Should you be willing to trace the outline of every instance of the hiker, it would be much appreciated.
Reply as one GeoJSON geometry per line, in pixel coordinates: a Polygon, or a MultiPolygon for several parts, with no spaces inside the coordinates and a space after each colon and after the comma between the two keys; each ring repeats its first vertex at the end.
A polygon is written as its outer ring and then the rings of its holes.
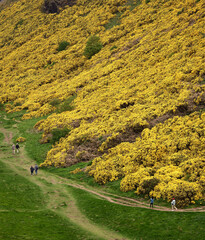
{"type": "Polygon", "coordinates": [[[35,173],[37,176],[38,166],[36,163],[34,167],[35,173]]]}
{"type": "Polygon", "coordinates": [[[13,154],[15,154],[15,144],[12,145],[13,154]]]}
{"type": "Polygon", "coordinates": [[[16,143],[16,149],[17,153],[19,153],[19,149],[20,147],[18,143],[16,143]]]}
{"type": "Polygon", "coordinates": [[[31,175],[33,175],[34,169],[32,165],[30,168],[31,175]]]}
{"type": "Polygon", "coordinates": [[[154,198],[152,196],[150,199],[150,209],[152,207],[153,209],[154,198]]]}
{"type": "Polygon", "coordinates": [[[176,202],[175,198],[172,198],[171,204],[172,208],[172,211],[177,210],[176,206],[176,202]]]}

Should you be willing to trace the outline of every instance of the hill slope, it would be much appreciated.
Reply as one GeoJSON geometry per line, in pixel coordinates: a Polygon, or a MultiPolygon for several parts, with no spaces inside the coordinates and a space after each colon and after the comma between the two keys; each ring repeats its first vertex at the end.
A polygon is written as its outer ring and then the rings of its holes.
{"type": "Polygon", "coordinates": [[[98,182],[103,183],[122,178],[121,187],[123,191],[137,189],[137,193],[143,193],[170,199],[174,195],[181,195],[176,192],[177,188],[183,189],[182,201],[191,203],[194,199],[202,198],[205,184],[204,151],[204,98],[205,62],[204,1],[183,1],[168,0],[146,1],[102,1],[77,0],[75,5],[66,7],[57,13],[49,14],[42,12],[43,1],[24,0],[17,2],[1,11],[0,29],[1,41],[0,64],[1,68],[0,89],[0,101],[6,104],[7,112],[27,110],[24,119],[50,114],[48,118],[38,123],[35,128],[43,131],[42,142],[48,142],[52,137],[53,129],[70,128],[69,136],[61,139],[48,154],[43,166],[65,166],[81,161],[94,160],[89,170],[98,182]],[[98,36],[104,48],[89,59],[83,55],[89,36],[98,36]],[[63,41],[67,43],[65,50],[58,50],[63,41]],[[164,177],[166,171],[169,177],[164,177]],[[199,170],[195,172],[196,165],[199,170]]]}

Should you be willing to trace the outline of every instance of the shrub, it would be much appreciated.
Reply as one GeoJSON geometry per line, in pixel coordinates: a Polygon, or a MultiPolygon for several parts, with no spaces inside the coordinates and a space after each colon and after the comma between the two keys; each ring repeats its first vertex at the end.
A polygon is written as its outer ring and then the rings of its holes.
{"type": "Polygon", "coordinates": [[[64,137],[69,134],[70,130],[71,129],[65,128],[62,129],[56,128],[51,131],[52,137],[50,141],[52,144],[53,144],[59,141],[60,139],[60,138],[64,137]]]}
{"type": "Polygon", "coordinates": [[[48,103],[52,106],[58,106],[59,105],[61,101],[57,98],[53,99],[48,103]]]}
{"type": "Polygon", "coordinates": [[[153,177],[147,177],[143,179],[140,183],[136,193],[139,194],[144,194],[149,195],[150,192],[153,191],[155,186],[160,182],[157,178],[153,177]]]}
{"type": "Polygon", "coordinates": [[[111,18],[108,23],[107,22],[104,26],[106,30],[108,30],[114,27],[115,26],[120,25],[121,21],[120,23],[120,18],[122,14],[118,12],[119,13],[116,13],[115,17],[111,18]]]}
{"type": "Polygon", "coordinates": [[[131,11],[136,8],[139,4],[141,4],[142,1],[140,0],[128,0],[125,4],[124,6],[129,6],[129,10],[131,11]]]}
{"type": "Polygon", "coordinates": [[[147,168],[141,167],[134,173],[129,174],[122,179],[120,185],[120,190],[124,192],[130,191],[135,189],[139,187],[139,185],[142,181],[148,177],[150,177],[148,170],[147,168]]]}
{"type": "Polygon", "coordinates": [[[177,179],[167,183],[162,182],[155,186],[154,191],[151,191],[151,195],[152,194],[158,199],[160,198],[167,199],[170,201],[173,196],[177,199],[177,206],[179,207],[183,207],[188,205],[192,203],[193,201],[198,200],[202,198],[202,190],[199,184],[192,182],[188,182],[183,180],[177,179]]]}
{"type": "Polygon", "coordinates": [[[181,8],[183,9],[177,12],[177,16],[183,13],[184,12],[184,8],[181,8]]]}
{"type": "Polygon", "coordinates": [[[22,25],[24,20],[22,19],[18,21],[18,24],[17,22],[14,28],[15,30],[16,28],[17,30],[18,26],[22,25]]]}
{"type": "Polygon", "coordinates": [[[76,174],[80,172],[81,172],[83,171],[79,168],[77,168],[69,173],[74,174],[76,174]]]}
{"type": "Polygon", "coordinates": [[[117,49],[117,45],[116,47],[115,45],[111,47],[110,50],[111,51],[115,49],[117,49]]]}
{"type": "Polygon", "coordinates": [[[22,106],[22,103],[18,101],[17,100],[14,104],[14,106],[18,107],[16,106],[22,106]]]}
{"type": "Polygon", "coordinates": [[[54,65],[55,64],[57,63],[55,62],[51,62],[49,59],[48,64],[47,64],[43,67],[46,69],[47,68],[51,69],[54,65]]]}
{"type": "Polygon", "coordinates": [[[69,44],[67,41],[64,41],[60,42],[58,47],[57,50],[58,52],[61,51],[65,50],[66,48],[69,44]]]}
{"type": "Polygon", "coordinates": [[[65,102],[61,103],[57,109],[57,112],[60,113],[66,111],[70,111],[74,109],[74,106],[72,105],[71,104],[76,97],[76,95],[74,95],[72,96],[64,101],[65,102]]]}
{"type": "Polygon", "coordinates": [[[1,111],[4,110],[4,104],[2,103],[0,103],[0,109],[1,111]]]}
{"type": "Polygon", "coordinates": [[[20,137],[16,139],[16,142],[25,142],[26,140],[26,138],[22,137],[20,137]]]}
{"type": "Polygon", "coordinates": [[[102,48],[103,46],[101,42],[99,37],[94,35],[92,36],[90,36],[87,42],[86,48],[85,48],[84,52],[84,56],[88,58],[89,59],[94,55],[99,52],[102,48]]]}

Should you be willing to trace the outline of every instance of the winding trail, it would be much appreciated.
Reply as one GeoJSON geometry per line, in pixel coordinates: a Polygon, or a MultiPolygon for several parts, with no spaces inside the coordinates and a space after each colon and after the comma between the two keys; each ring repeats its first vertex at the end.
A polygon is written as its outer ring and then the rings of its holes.
{"type": "MultiPolygon", "coordinates": [[[[138,200],[119,196],[114,194],[109,193],[86,186],[82,184],[79,184],[71,180],[60,177],[45,171],[40,171],[39,177],[31,176],[28,170],[33,163],[25,154],[25,150],[22,148],[20,154],[13,155],[11,150],[12,138],[12,132],[4,128],[0,128],[0,132],[4,133],[4,139],[5,145],[0,146],[0,149],[3,148],[10,150],[9,153],[4,151],[0,151],[1,157],[1,161],[8,165],[13,171],[38,185],[46,197],[47,204],[46,208],[51,210],[63,217],[68,219],[86,231],[91,233],[99,239],[116,240],[130,240],[127,238],[125,238],[119,234],[104,227],[98,225],[91,221],[83,215],[78,207],[75,199],[72,195],[67,186],[83,190],[112,203],[132,207],[138,207],[150,209],[148,204],[138,200]]],[[[198,208],[180,209],[176,212],[205,212],[205,206],[198,208]]],[[[156,206],[151,210],[164,211],[171,211],[171,209],[166,207],[160,206],[156,206]]],[[[7,211],[5,210],[0,210],[0,212],[7,211]]],[[[41,209],[36,211],[43,211],[41,209]]]]}

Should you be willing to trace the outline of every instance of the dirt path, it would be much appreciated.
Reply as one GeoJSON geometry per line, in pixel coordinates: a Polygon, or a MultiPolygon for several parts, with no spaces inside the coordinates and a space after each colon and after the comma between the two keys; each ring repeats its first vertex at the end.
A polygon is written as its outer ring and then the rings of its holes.
{"type": "MultiPolygon", "coordinates": [[[[106,200],[115,204],[127,206],[132,207],[137,207],[144,208],[152,210],[163,211],[172,211],[170,206],[170,208],[155,205],[153,209],[150,209],[150,208],[149,204],[143,202],[135,199],[123,197],[113,194],[101,191],[95,191],[83,186],[78,184],[66,183],[67,185],[72,186],[75,188],[78,188],[91,193],[100,197],[106,200]]],[[[186,209],[178,209],[177,212],[205,212],[205,208],[204,206],[202,207],[186,209]]]]}
{"type": "MultiPolygon", "coordinates": [[[[103,227],[99,226],[92,222],[83,215],[80,210],[77,206],[76,201],[72,195],[69,191],[67,187],[68,186],[86,191],[100,198],[113,203],[126,206],[133,207],[149,208],[149,204],[134,199],[123,197],[113,194],[91,188],[91,187],[78,184],[73,181],[51,174],[45,171],[41,171],[40,176],[31,176],[28,170],[33,163],[29,158],[25,156],[23,147],[20,154],[13,155],[12,151],[5,153],[1,152],[5,155],[1,158],[3,162],[7,164],[10,168],[18,174],[24,177],[38,185],[46,196],[47,202],[47,208],[64,217],[68,218],[68,219],[87,231],[92,233],[95,236],[102,239],[115,240],[124,240],[128,239],[122,236],[103,227]]],[[[12,133],[6,129],[0,128],[0,132],[4,133],[5,139],[5,148],[11,149],[12,139],[12,133]]],[[[182,209],[176,210],[179,212],[205,212],[205,206],[200,208],[182,209]]],[[[162,211],[171,211],[171,209],[164,207],[155,205],[153,210],[162,211]]]]}

